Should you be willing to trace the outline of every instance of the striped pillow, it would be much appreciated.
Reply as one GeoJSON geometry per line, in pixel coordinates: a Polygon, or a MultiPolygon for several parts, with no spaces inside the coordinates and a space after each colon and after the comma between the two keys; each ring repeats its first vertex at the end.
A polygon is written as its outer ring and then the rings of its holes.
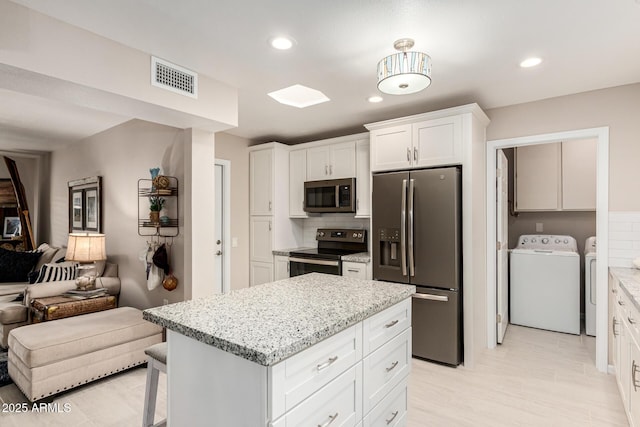
{"type": "Polygon", "coordinates": [[[78,263],[62,262],[64,263],[52,263],[44,264],[41,268],[35,283],[39,283],[56,281],[73,280],[77,277],[78,263]]]}

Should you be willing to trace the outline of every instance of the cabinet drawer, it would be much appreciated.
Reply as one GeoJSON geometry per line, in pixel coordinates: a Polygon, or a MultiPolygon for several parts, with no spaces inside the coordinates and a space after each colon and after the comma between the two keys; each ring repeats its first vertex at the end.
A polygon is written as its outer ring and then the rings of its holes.
{"type": "Polygon", "coordinates": [[[364,359],[363,364],[363,392],[364,396],[363,405],[363,412],[366,414],[379,402],[398,384],[406,378],[411,368],[411,335],[412,329],[408,328],[383,346],[364,359]]]}
{"type": "Polygon", "coordinates": [[[362,359],[362,327],[359,323],[273,366],[270,371],[273,391],[271,419],[275,419],[281,416],[362,359]]]}
{"type": "Polygon", "coordinates": [[[273,427],[325,426],[338,427],[355,426],[359,424],[362,416],[362,364],[359,363],[328,384],[285,415],[273,423],[273,427]]]}
{"type": "Polygon", "coordinates": [[[366,279],[366,264],[362,263],[352,262],[342,262],[342,276],[360,279],[366,279]]]}
{"type": "Polygon", "coordinates": [[[363,420],[363,427],[397,427],[406,425],[406,419],[408,407],[407,379],[405,377],[378,405],[377,404],[363,420]]]}
{"type": "Polygon", "coordinates": [[[363,321],[363,354],[366,355],[374,351],[402,331],[411,325],[411,297],[363,321]]]}

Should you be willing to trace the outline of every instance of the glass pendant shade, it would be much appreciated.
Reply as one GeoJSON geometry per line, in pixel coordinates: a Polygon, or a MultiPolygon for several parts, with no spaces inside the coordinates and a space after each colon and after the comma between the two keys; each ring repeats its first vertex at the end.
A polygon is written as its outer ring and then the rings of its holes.
{"type": "Polygon", "coordinates": [[[428,87],[431,83],[431,59],[427,54],[420,52],[406,51],[387,56],[378,63],[378,88],[381,92],[394,95],[400,95],[416,93],[428,87]]]}

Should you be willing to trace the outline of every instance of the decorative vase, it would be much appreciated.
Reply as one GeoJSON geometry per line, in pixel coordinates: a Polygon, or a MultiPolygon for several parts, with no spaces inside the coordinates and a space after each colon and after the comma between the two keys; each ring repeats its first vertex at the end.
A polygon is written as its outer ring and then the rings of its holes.
{"type": "MultiPolygon", "coordinates": [[[[151,177],[152,183],[159,174],[160,170],[159,166],[155,168],[150,168],[149,170],[151,177]]],[[[151,190],[153,192],[155,191],[155,187],[156,186],[152,185],[151,190]]]]}
{"type": "Polygon", "coordinates": [[[160,212],[158,211],[150,211],[149,216],[150,222],[156,224],[158,224],[160,221],[160,212]]]}

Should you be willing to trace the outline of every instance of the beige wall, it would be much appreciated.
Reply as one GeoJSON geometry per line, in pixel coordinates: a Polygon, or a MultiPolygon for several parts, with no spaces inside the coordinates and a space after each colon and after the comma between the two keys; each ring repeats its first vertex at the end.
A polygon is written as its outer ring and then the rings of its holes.
{"type": "Polygon", "coordinates": [[[249,287],[249,154],[247,148],[249,144],[249,140],[225,133],[216,133],[215,158],[229,160],[231,164],[231,205],[230,209],[231,215],[231,237],[237,239],[239,246],[231,248],[231,290],[249,287]]]}
{"type": "Polygon", "coordinates": [[[491,140],[548,133],[596,127],[609,126],[610,130],[610,154],[609,211],[640,211],[640,198],[637,191],[637,184],[640,180],[640,144],[638,139],[640,134],[640,83],[599,90],[500,108],[485,111],[492,120],[487,130],[487,140],[491,140]]]}
{"type": "MultiPolygon", "coordinates": [[[[149,178],[149,168],[161,166],[161,173],[176,176],[180,182],[179,192],[184,193],[184,132],[180,129],[150,123],[138,120],[133,120],[71,145],[64,149],[53,152],[51,156],[50,203],[50,242],[55,245],[66,245],[68,230],[68,181],[95,175],[103,176],[103,231],[106,235],[107,254],[110,261],[118,263],[122,284],[120,305],[145,308],[162,304],[163,298],[175,303],[184,299],[184,228],[180,228],[180,234],[174,241],[171,251],[171,264],[179,281],[178,289],[169,292],[160,287],[148,292],[144,267],[138,259],[139,253],[144,249],[147,238],[139,236],[137,227],[138,205],[137,185],[138,179],[149,178]]],[[[181,196],[179,207],[180,222],[182,227],[184,203],[181,196]]]]}

